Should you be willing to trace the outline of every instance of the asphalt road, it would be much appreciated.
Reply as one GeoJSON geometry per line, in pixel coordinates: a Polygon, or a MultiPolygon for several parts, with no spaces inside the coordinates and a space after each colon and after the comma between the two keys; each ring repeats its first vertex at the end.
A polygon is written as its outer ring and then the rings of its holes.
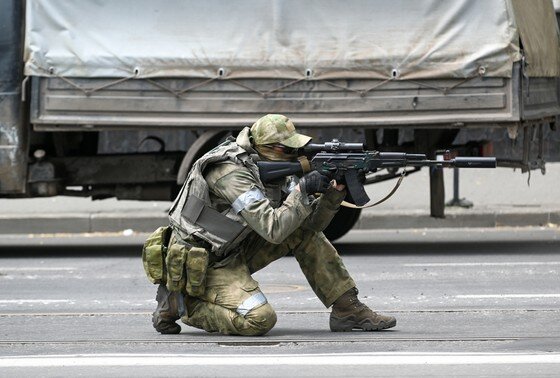
{"type": "Polygon", "coordinates": [[[278,312],[278,325],[265,337],[231,337],[209,334],[184,326],[181,334],[168,336],[156,334],[151,326],[150,315],[155,305],[155,288],[145,279],[137,247],[102,239],[87,249],[73,246],[57,247],[57,239],[50,240],[51,248],[29,250],[24,244],[0,249],[0,376],[159,376],[178,375],[201,376],[449,376],[558,376],[560,372],[560,246],[557,230],[521,230],[502,230],[499,238],[483,232],[460,238],[460,230],[427,235],[396,235],[395,241],[371,243],[372,233],[368,231],[354,232],[337,244],[346,264],[359,286],[361,300],[377,310],[397,317],[398,323],[395,329],[373,333],[330,333],[328,327],[328,313],[309,288],[293,257],[283,258],[255,275],[268,299],[278,312]]]}

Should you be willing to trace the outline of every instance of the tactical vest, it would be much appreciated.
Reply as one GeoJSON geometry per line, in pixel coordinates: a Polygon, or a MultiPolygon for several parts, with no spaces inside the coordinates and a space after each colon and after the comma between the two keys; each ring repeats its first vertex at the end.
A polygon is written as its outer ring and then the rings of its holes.
{"type": "Polygon", "coordinates": [[[247,151],[242,148],[231,138],[207,153],[195,162],[179,194],[171,207],[169,214],[170,224],[184,240],[191,235],[201,239],[212,245],[212,252],[219,256],[225,256],[235,248],[252,231],[243,218],[230,207],[227,211],[219,212],[213,208],[212,209],[208,185],[203,176],[203,172],[208,165],[228,160],[244,166],[249,170],[254,177],[258,187],[264,191],[264,187],[259,177],[258,168],[247,151]]]}

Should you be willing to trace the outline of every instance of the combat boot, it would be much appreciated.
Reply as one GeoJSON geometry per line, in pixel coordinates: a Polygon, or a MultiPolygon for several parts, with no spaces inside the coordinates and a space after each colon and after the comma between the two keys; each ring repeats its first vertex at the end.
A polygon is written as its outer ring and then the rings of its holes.
{"type": "Polygon", "coordinates": [[[156,297],[157,307],[153,314],[152,321],[154,327],[160,334],[177,334],[181,332],[181,327],[176,322],[180,317],[181,297],[182,294],[177,292],[170,292],[165,285],[160,284],[158,288],[156,297]]]}
{"type": "Polygon", "coordinates": [[[348,332],[353,330],[374,331],[390,328],[396,326],[396,321],[395,317],[382,315],[372,311],[369,307],[362,303],[357,297],[358,291],[355,287],[346,292],[335,301],[330,317],[330,329],[334,332],[348,332]]]}

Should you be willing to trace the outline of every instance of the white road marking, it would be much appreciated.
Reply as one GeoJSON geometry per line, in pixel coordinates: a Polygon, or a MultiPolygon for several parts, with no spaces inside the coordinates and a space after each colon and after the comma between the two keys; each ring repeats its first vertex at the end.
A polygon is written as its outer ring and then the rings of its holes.
{"type": "Polygon", "coordinates": [[[402,266],[409,267],[467,267],[490,266],[545,266],[560,265],[560,261],[552,261],[548,262],[498,262],[476,263],[418,263],[402,264],[402,266]]]}
{"type": "Polygon", "coordinates": [[[560,298],[560,294],[492,294],[488,295],[458,295],[454,298],[467,299],[483,299],[492,298],[490,299],[499,298],[560,298]]]}
{"type": "Polygon", "coordinates": [[[11,271],[20,271],[24,272],[31,271],[73,271],[77,270],[77,268],[69,267],[11,267],[5,268],[7,267],[2,267],[1,269],[0,267],[0,272],[11,271]]]}
{"type": "Polygon", "coordinates": [[[359,354],[289,354],[221,355],[167,354],[99,354],[18,356],[0,357],[0,367],[4,368],[13,367],[28,367],[115,366],[227,366],[275,366],[282,365],[314,366],[366,365],[459,365],[474,364],[478,365],[495,364],[560,364],[560,354],[498,354],[482,353],[476,354],[454,353],[361,353],[359,354]]]}
{"type": "Polygon", "coordinates": [[[15,299],[11,300],[0,300],[0,304],[34,304],[38,303],[43,304],[66,303],[73,303],[76,301],[72,300],[64,300],[44,299],[15,299]]]}

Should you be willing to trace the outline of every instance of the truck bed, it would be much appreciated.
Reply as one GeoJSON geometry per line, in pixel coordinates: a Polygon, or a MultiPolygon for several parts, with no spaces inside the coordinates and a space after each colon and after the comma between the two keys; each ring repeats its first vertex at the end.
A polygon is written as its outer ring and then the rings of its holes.
{"type": "Polygon", "coordinates": [[[478,77],[467,80],[422,80],[410,81],[388,80],[306,80],[296,81],[269,79],[208,80],[200,79],[132,79],[116,83],[114,79],[71,79],[34,77],[32,81],[32,94],[31,120],[36,130],[108,129],[134,127],[236,128],[248,125],[261,115],[267,113],[280,113],[289,115],[300,127],[359,127],[448,126],[467,127],[492,124],[509,124],[513,122],[538,119],[560,114],[558,78],[522,78],[517,65],[512,79],[478,77]]]}

